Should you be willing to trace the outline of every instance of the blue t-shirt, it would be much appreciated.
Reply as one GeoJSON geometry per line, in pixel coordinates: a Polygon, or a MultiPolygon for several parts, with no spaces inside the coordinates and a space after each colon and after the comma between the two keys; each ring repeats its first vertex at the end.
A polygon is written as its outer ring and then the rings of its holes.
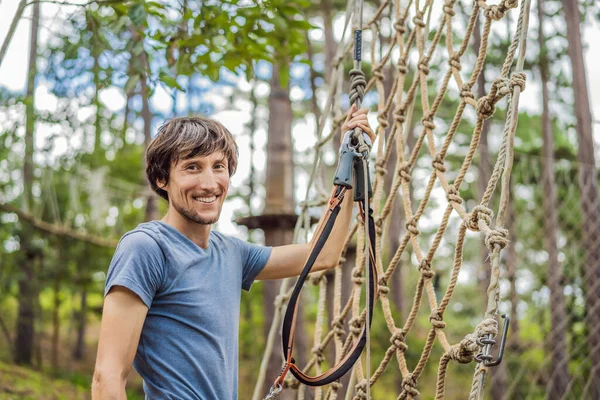
{"type": "Polygon", "coordinates": [[[149,308],[144,324],[133,366],[143,378],[146,399],[237,399],[238,371],[238,338],[241,289],[249,290],[256,277],[268,261],[272,248],[252,244],[211,230],[208,249],[201,248],[176,229],[159,220],[142,224],[122,237],[117,247],[109,268],[104,295],[115,285],[123,286],[136,293],[149,308]]]}

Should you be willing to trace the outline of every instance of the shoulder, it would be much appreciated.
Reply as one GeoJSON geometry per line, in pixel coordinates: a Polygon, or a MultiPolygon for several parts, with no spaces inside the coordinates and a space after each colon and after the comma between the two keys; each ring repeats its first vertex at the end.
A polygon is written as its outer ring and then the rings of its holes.
{"type": "Polygon", "coordinates": [[[220,247],[226,246],[230,246],[239,247],[240,243],[244,243],[240,239],[234,236],[225,234],[217,231],[211,230],[211,240],[220,247]]]}
{"type": "Polygon", "coordinates": [[[124,234],[121,238],[118,245],[118,249],[130,251],[157,252],[162,252],[159,243],[159,234],[155,227],[150,223],[143,223],[134,229],[124,234]]]}

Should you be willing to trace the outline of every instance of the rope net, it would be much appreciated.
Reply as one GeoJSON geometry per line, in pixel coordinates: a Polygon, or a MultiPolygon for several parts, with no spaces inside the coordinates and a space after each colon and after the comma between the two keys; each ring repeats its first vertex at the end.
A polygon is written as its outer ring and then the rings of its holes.
{"type": "MultiPolygon", "coordinates": [[[[371,32],[371,77],[364,90],[366,96],[371,91],[379,97],[377,113],[378,148],[376,153],[373,206],[375,218],[379,300],[374,307],[383,317],[389,333],[389,344],[368,377],[365,372],[371,370],[358,361],[352,371],[345,398],[368,399],[368,388],[374,385],[386,371],[397,367],[403,379],[398,399],[410,399],[419,395],[419,382],[436,343],[443,348],[437,369],[436,399],[443,398],[450,362],[471,363],[479,352],[484,359],[491,357],[481,340],[498,334],[497,316],[499,303],[500,252],[509,242],[506,220],[519,94],[525,87],[523,68],[529,1],[503,0],[492,6],[481,0],[472,3],[466,27],[453,28],[453,18],[457,12],[457,0],[446,0],[443,4],[430,0],[388,1],[383,1],[362,29],[371,32]],[[452,345],[445,332],[444,315],[455,291],[462,266],[467,231],[481,233],[488,251],[491,276],[485,313],[473,332],[465,332],[463,339],[452,345]],[[478,202],[469,208],[461,196],[461,189],[478,149],[484,122],[493,116],[497,104],[505,97],[507,104],[500,149],[490,178],[478,202]],[[498,77],[492,81],[489,93],[478,98],[472,90],[483,70],[493,25],[519,6],[517,23],[498,77]],[[390,304],[388,284],[394,273],[399,273],[400,261],[409,263],[403,269],[416,268],[419,272],[412,304],[405,321],[396,321],[390,304]],[[446,233],[456,236],[453,260],[445,290],[436,292],[433,281],[438,269],[436,253],[446,233]],[[390,218],[396,201],[401,201],[406,229],[395,252],[383,266],[382,246],[391,225],[398,222],[390,218]],[[406,340],[415,327],[418,315],[427,312],[430,325],[416,365],[408,365],[406,354],[409,348],[406,340]],[[472,120],[468,150],[465,155],[453,154],[453,162],[460,158],[458,171],[448,171],[446,164],[454,140],[468,118],[472,120]],[[442,188],[447,206],[441,208],[432,240],[423,242],[420,230],[424,224],[425,213],[439,207],[431,203],[440,203],[434,193],[442,188]],[[393,34],[388,45],[377,47],[384,12],[393,6],[393,34]],[[480,17],[483,21],[476,59],[463,64],[480,17]],[[428,177],[419,176],[419,182],[411,182],[423,160],[429,160],[428,177]],[[394,81],[389,91],[384,84],[388,64],[393,66],[390,73],[394,81]],[[442,106],[456,110],[450,119],[437,115],[442,106]],[[500,194],[496,216],[490,207],[498,186],[500,194]],[[430,77],[435,62],[440,68],[436,80],[430,77]],[[431,19],[439,15],[439,26],[430,30],[431,19]],[[417,139],[411,144],[408,136],[413,128],[417,139]],[[456,233],[452,230],[451,217],[458,220],[456,233]],[[386,175],[391,182],[389,190],[385,190],[386,175]],[[402,255],[412,252],[408,261],[402,255]],[[394,149],[396,160],[390,159],[394,149]],[[517,57],[516,67],[510,72],[517,57]]],[[[361,333],[366,313],[360,302],[365,290],[365,252],[357,250],[352,276],[352,288],[348,301],[342,302],[342,276],[346,253],[355,236],[358,249],[364,249],[364,227],[355,222],[347,237],[345,249],[333,275],[333,315],[329,315],[329,328],[326,323],[328,289],[326,272],[313,274],[311,282],[319,287],[312,356],[304,369],[320,374],[328,364],[324,352],[330,343],[335,349],[335,362],[339,361],[361,333]]],[[[294,236],[296,242],[311,229],[310,208],[323,206],[328,200],[327,183],[322,180],[325,167],[321,159],[325,149],[345,119],[339,100],[343,97],[344,62],[350,55],[353,43],[343,38],[331,70],[328,100],[320,122],[315,159],[307,188],[316,188],[318,195],[310,200],[308,189],[294,236]],[[324,121],[332,116],[332,134],[323,137],[324,121]]],[[[291,281],[285,280],[275,301],[276,309],[253,398],[261,398],[267,365],[290,291],[291,281]]],[[[487,367],[482,363],[476,363],[469,399],[481,398],[487,367]]],[[[345,391],[339,381],[325,387],[316,387],[315,399],[335,399],[345,391]]],[[[299,388],[298,382],[288,375],[287,388],[299,388]]],[[[303,399],[306,391],[298,389],[296,398],[303,399]]],[[[350,7],[346,19],[346,29],[352,12],[350,7]]]]}

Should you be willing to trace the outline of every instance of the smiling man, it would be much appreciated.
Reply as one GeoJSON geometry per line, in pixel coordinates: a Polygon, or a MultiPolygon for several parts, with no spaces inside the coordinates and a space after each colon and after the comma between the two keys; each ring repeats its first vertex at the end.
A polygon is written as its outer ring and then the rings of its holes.
{"type": "MultiPolygon", "coordinates": [[[[165,123],[147,149],[146,158],[147,177],[153,190],[168,202],[168,213],[160,220],[141,224],[121,238],[110,265],[105,286],[105,298],[92,391],[92,399],[126,399],[125,386],[132,364],[142,377],[147,399],[237,399],[238,335],[241,289],[249,290],[254,280],[283,278],[300,275],[313,243],[270,247],[255,245],[210,229],[217,222],[229,188],[229,181],[237,167],[238,148],[230,132],[221,124],[206,117],[174,118],[165,123]]],[[[350,191],[345,198],[330,237],[315,264],[313,271],[328,269],[337,265],[351,220],[353,195],[350,191]]],[[[375,136],[367,122],[367,110],[351,108],[341,132],[360,126],[374,141],[375,136]]]]}

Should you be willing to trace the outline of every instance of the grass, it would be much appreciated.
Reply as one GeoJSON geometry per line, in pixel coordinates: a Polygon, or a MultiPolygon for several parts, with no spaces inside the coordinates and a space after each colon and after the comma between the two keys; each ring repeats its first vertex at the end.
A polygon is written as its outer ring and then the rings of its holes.
{"type": "Polygon", "coordinates": [[[40,372],[17,366],[8,364],[0,363],[0,400],[58,400],[87,399],[91,398],[89,389],[62,379],[54,379],[40,372]]]}

